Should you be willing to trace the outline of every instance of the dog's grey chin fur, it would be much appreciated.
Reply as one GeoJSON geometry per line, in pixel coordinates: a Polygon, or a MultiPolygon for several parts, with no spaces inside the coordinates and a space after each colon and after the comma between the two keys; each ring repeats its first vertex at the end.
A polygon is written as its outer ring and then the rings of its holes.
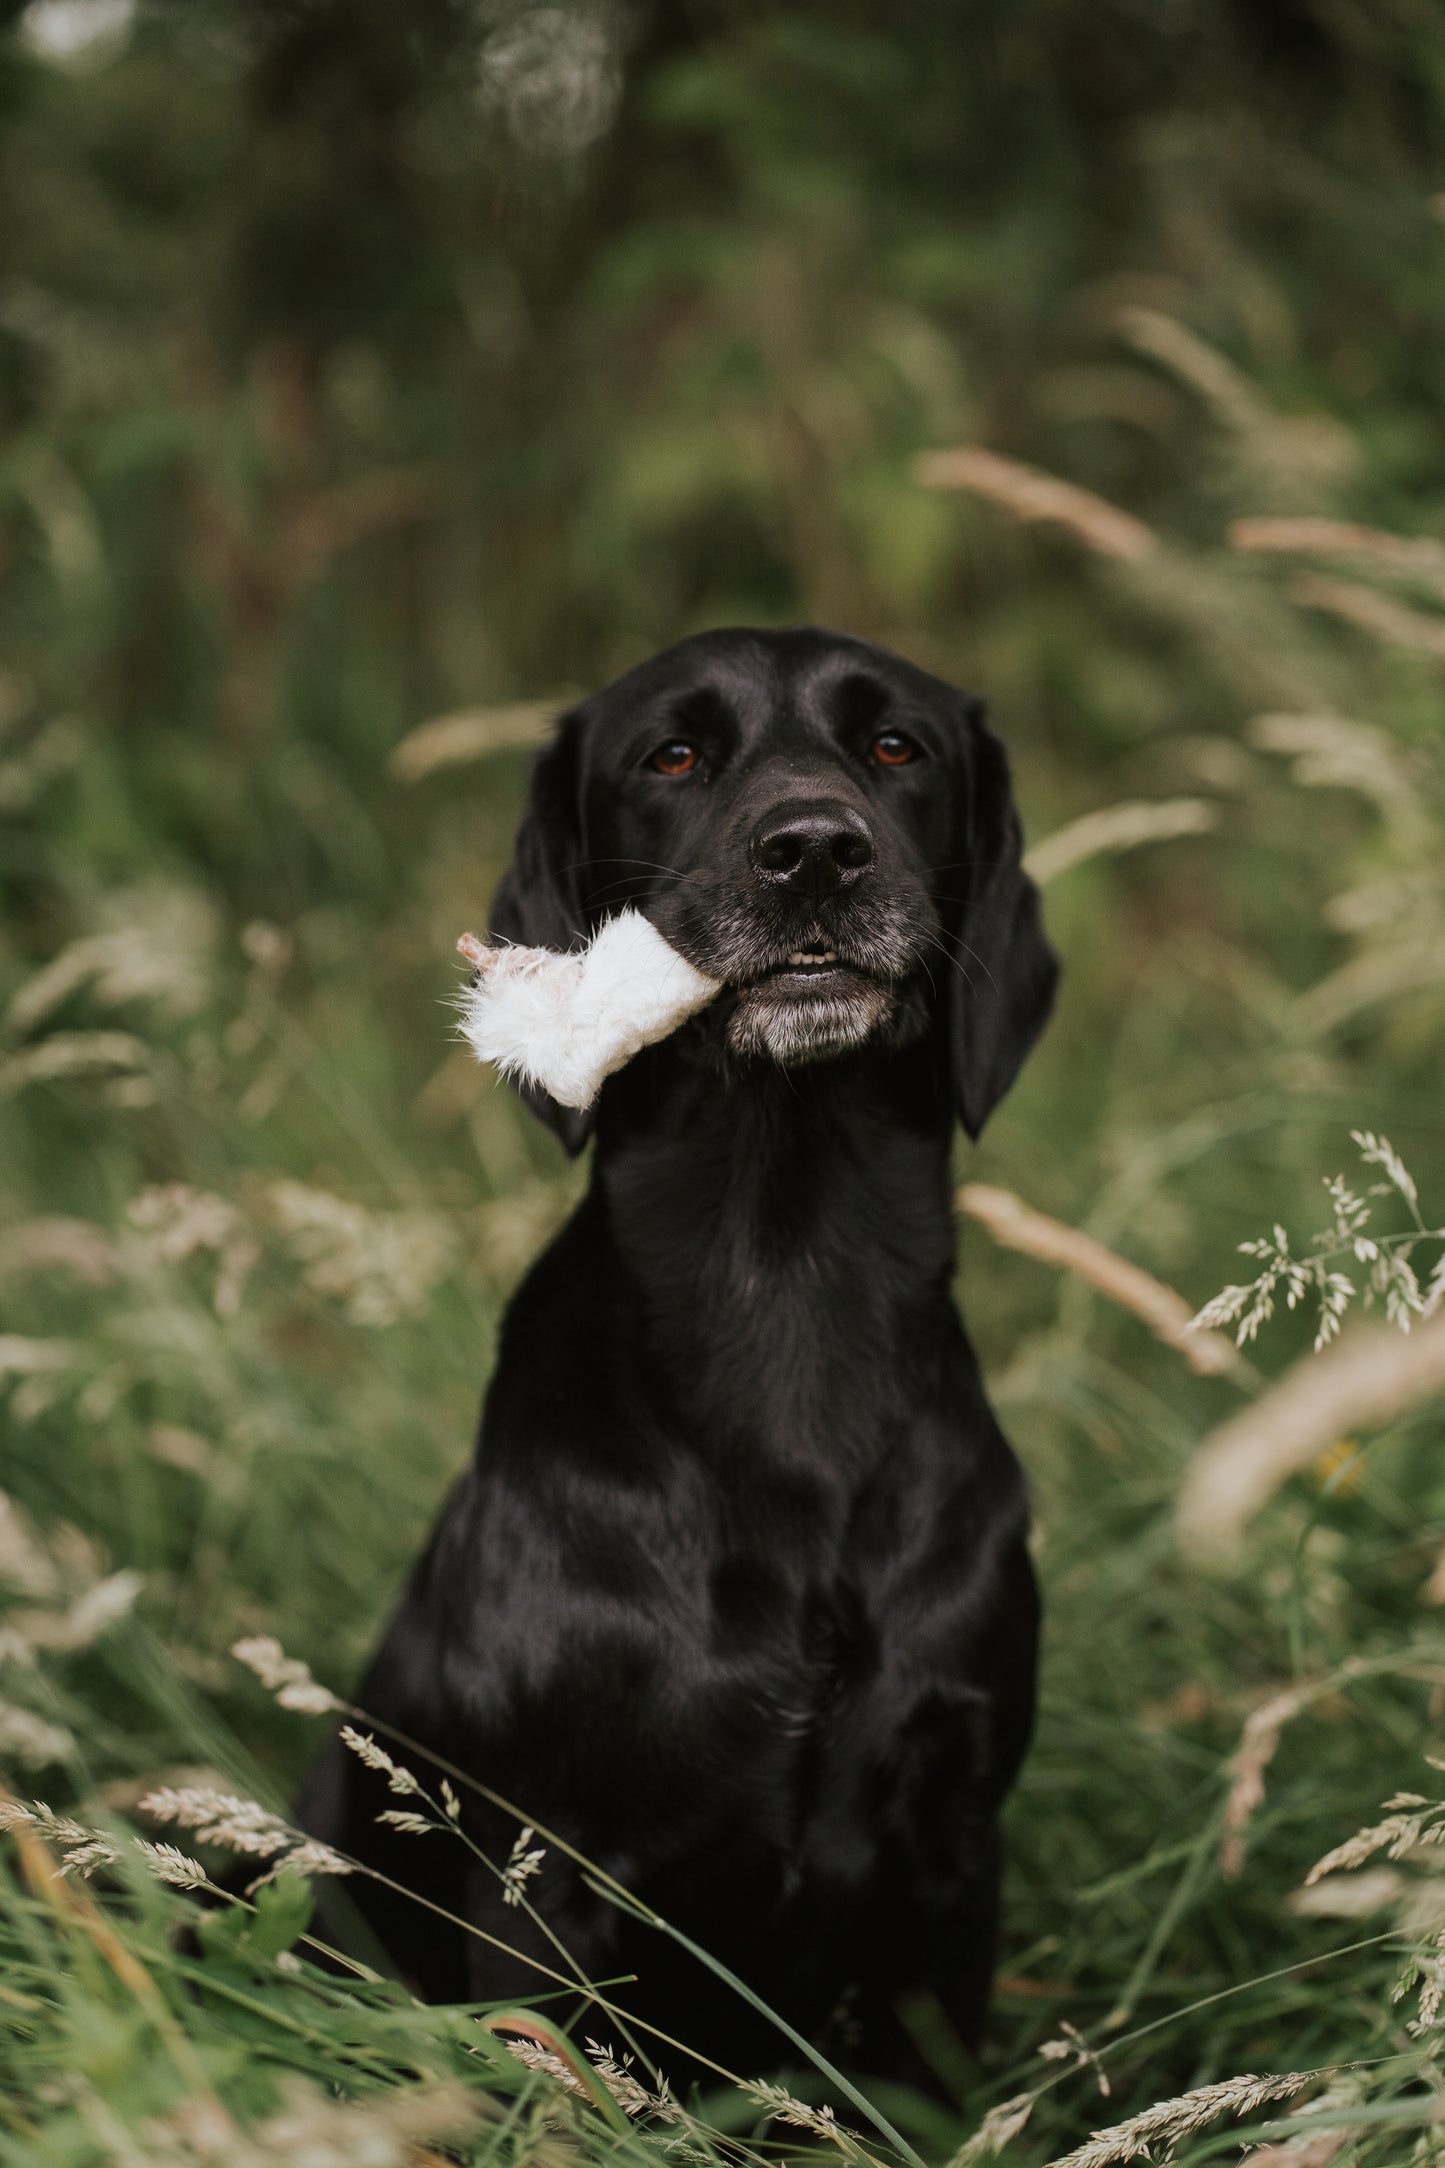
{"type": "Polygon", "coordinates": [[[741,995],[728,1024],[728,1047],[737,1055],[769,1058],[782,1065],[794,1066],[833,1058],[860,1045],[892,1018],[897,1004],[893,989],[884,982],[858,977],[846,988],[791,997],[764,986],[749,987],[741,995]]]}

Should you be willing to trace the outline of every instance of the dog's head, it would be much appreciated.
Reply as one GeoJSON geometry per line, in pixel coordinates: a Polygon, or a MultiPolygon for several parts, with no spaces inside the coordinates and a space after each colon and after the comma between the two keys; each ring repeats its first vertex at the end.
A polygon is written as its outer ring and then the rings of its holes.
{"type": "MultiPolygon", "coordinates": [[[[1004,748],[984,723],[982,703],[871,644],[815,630],[705,633],[664,652],[563,716],[555,740],[538,758],[512,864],[493,899],[493,933],[518,943],[564,950],[581,945],[606,917],[630,902],[683,954],[725,987],[706,1019],[734,1056],[790,1064],[833,1058],[864,1044],[938,1033],[965,1128],[975,1138],[1041,1030],[1051,1005],[1058,966],[1041,930],[1037,891],[1020,866],[1021,834],[1004,748]]],[[[587,1122],[534,1095],[532,1102],[574,1151],[585,1141],[587,1122]]]]}

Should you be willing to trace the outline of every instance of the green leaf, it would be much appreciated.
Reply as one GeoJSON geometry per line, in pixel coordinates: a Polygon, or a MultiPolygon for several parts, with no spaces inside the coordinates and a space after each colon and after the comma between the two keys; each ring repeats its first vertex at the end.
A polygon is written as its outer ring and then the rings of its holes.
{"type": "Polygon", "coordinates": [[[310,1883],[302,1876],[288,1871],[256,1891],[254,1900],[256,1909],[244,1938],[244,1946],[251,1955],[268,1960],[291,1948],[309,1926],[314,1907],[314,1896],[310,1883]]]}

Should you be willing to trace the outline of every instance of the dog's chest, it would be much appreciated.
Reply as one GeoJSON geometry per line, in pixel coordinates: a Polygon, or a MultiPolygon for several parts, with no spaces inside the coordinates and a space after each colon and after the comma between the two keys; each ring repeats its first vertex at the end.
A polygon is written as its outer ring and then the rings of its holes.
{"type": "Polygon", "coordinates": [[[690,1441],[755,1439],[776,1466],[802,1461],[853,1480],[885,1451],[889,1426],[912,1416],[930,1392],[953,1240],[943,1183],[921,1178],[914,1141],[886,1135],[866,1143],[799,1123],[778,1134],[761,1122],[703,1158],[680,1153],[608,1198],[637,1303],[629,1319],[643,1361],[635,1377],[643,1398],[666,1404],[690,1441]]]}
{"type": "Polygon", "coordinates": [[[879,1575],[876,1546],[883,1509],[873,1516],[869,1559],[861,1558],[854,1519],[858,1502],[847,1493],[799,1476],[792,1484],[759,1484],[755,1510],[744,1518],[732,1544],[725,1541],[699,1592],[703,1606],[698,1647],[710,1688],[701,1699],[712,1707],[705,1723],[730,1742],[728,1759],[744,1790],[764,1798],[779,1835],[796,1836],[812,1808],[826,1762],[839,1735],[848,1731],[858,1710],[874,1697],[890,1636],[888,1577],[879,1575]]]}

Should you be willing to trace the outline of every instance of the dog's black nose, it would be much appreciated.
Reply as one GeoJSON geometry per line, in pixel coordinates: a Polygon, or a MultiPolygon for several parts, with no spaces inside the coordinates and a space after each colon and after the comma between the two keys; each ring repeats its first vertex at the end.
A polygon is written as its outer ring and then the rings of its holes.
{"type": "Polygon", "coordinates": [[[773,808],[756,825],[749,843],[749,859],[757,874],[778,886],[819,899],[852,883],[876,856],[872,834],[861,813],[841,802],[811,800],[773,808]]]}

